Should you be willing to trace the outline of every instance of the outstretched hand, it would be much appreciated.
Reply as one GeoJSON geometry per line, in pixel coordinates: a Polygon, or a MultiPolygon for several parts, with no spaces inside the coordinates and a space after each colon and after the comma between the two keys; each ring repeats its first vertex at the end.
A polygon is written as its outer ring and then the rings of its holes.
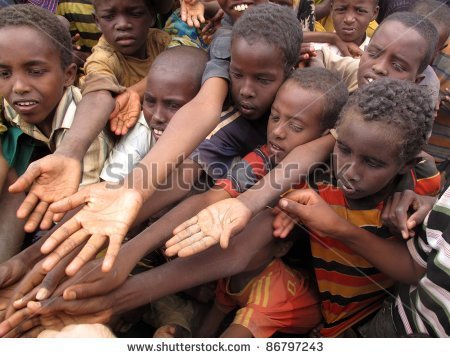
{"type": "Polygon", "coordinates": [[[242,202],[237,199],[226,199],[209,206],[202,210],[194,217],[180,225],[174,231],[174,237],[166,242],[166,255],[173,256],[177,254],[181,257],[188,256],[201,252],[218,243],[224,249],[228,247],[229,239],[241,231],[250,220],[252,216],[252,212],[242,202]]]}
{"type": "Polygon", "coordinates": [[[200,28],[201,24],[205,22],[204,14],[205,8],[202,2],[198,0],[180,0],[180,9],[181,19],[185,22],[191,27],[195,26],[196,28],[200,28]]]}
{"type": "Polygon", "coordinates": [[[131,128],[135,125],[138,120],[141,110],[141,102],[139,94],[129,88],[126,91],[118,95],[115,99],[115,107],[113,111],[110,116],[110,125],[111,131],[117,135],[125,135],[128,131],[131,128]]]}
{"type": "Polygon", "coordinates": [[[111,183],[103,182],[86,187],[75,194],[52,205],[51,210],[55,212],[65,212],[79,206],[84,205],[81,210],[55,231],[45,242],[41,248],[43,254],[50,254],[43,263],[44,270],[50,270],[64,257],[79,245],[84,244],[83,248],[66,269],[67,275],[74,275],[80,268],[100,251],[109,238],[109,243],[101,270],[107,272],[111,269],[124,238],[135,219],[143,201],[141,194],[135,190],[120,186],[110,187],[111,183]]]}
{"type": "Polygon", "coordinates": [[[78,160],[55,153],[47,156],[30,164],[25,173],[21,176],[9,187],[9,191],[13,193],[19,193],[30,189],[24,201],[17,211],[17,217],[21,219],[28,218],[24,228],[28,232],[34,232],[38,227],[40,223],[41,230],[46,230],[50,228],[54,221],[60,221],[65,212],[61,211],[57,215],[49,209],[50,204],[71,195],[76,192],[79,186],[81,178],[81,164],[78,160]]]}

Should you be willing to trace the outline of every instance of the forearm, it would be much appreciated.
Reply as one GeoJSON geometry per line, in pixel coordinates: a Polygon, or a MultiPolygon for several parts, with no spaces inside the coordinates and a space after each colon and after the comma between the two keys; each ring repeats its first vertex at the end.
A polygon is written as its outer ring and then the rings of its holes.
{"type": "Polygon", "coordinates": [[[278,198],[294,184],[306,179],[307,175],[318,165],[327,161],[334,145],[335,141],[331,135],[327,135],[311,142],[297,147],[290,152],[278,165],[275,169],[270,172],[260,181],[254,186],[238,197],[255,215],[267,205],[278,198]]]}
{"type": "Polygon", "coordinates": [[[144,98],[144,94],[146,89],[147,77],[144,78],[135,84],[129,87],[128,89],[135,91],[139,95],[141,102],[141,104],[144,98]]]}
{"type": "Polygon", "coordinates": [[[226,315],[214,304],[213,305],[208,313],[205,318],[197,333],[196,332],[196,337],[201,338],[208,338],[215,337],[219,329],[220,325],[224,319],[226,315]]]}
{"type": "Polygon", "coordinates": [[[148,170],[146,171],[142,170],[142,166],[135,168],[125,179],[125,185],[141,193],[144,200],[148,199],[153,193],[158,186],[173,170],[177,166],[187,157],[216,126],[219,122],[223,103],[226,97],[228,88],[228,84],[224,79],[218,78],[211,78],[204,83],[199,93],[194,99],[177,111],[169,123],[164,133],[153,148],[141,162],[148,170]]]}
{"type": "Polygon", "coordinates": [[[114,314],[118,314],[153,301],[161,297],[225,277],[232,276],[245,270],[253,256],[252,254],[257,252],[272,240],[271,229],[273,216],[270,211],[266,210],[253,219],[244,231],[231,240],[229,246],[225,251],[216,245],[207,250],[192,256],[176,259],[156,268],[130,278],[118,289],[113,294],[113,300],[118,303],[114,306],[114,314]]]}
{"type": "Polygon", "coordinates": [[[115,103],[114,99],[109,91],[97,91],[86,94],[77,106],[73,123],[70,129],[65,136],[60,146],[56,149],[55,153],[61,154],[81,161],[86,153],[89,147],[94,140],[104,128],[111,113],[114,107],[115,103]]]}
{"type": "Polygon", "coordinates": [[[342,225],[339,225],[334,238],[340,241],[353,250],[391,278],[402,283],[409,284],[417,284],[418,280],[424,275],[425,269],[416,264],[410,254],[405,241],[389,240],[381,238],[373,234],[368,231],[351,224],[343,220],[342,225]]]}
{"type": "Polygon", "coordinates": [[[335,33],[327,32],[313,32],[309,31],[311,32],[305,32],[303,36],[303,42],[307,43],[310,42],[327,43],[335,45],[337,36],[335,33]]]}

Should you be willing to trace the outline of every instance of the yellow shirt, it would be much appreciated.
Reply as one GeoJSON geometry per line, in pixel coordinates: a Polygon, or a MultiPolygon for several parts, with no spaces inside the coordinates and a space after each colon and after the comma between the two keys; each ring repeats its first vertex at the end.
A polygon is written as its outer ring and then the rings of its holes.
{"type": "Polygon", "coordinates": [[[150,67],[156,56],[166,48],[170,41],[170,36],[166,33],[157,29],[149,29],[147,44],[147,51],[148,57],[143,60],[124,55],[114,49],[106,40],[103,35],[100,39],[98,43],[93,49],[92,55],[88,57],[84,69],[85,75],[80,81],[83,95],[94,91],[107,90],[113,93],[122,93],[126,88],[135,84],[144,78],[147,74],[150,67]]]}

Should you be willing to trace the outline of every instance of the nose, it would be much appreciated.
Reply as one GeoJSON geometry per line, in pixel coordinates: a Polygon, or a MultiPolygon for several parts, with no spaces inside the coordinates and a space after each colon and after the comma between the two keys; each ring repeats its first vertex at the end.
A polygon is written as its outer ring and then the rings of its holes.
{"type": "Polygon", "coordinates": [[[244,80],[240,89],[240,96],[244,98],[251,98],[255,96],[254,90],[250,79],[245,79],[247,80],[244,80]]]}
{"type": "Polygon", "coordinates": [[[157,124],[162,124],[166,123],[166,120],[162,106],[158,105],[157,105],[153,108],[152,115],[152,122],[153,122],[157,124]]]}
{"type": "Polygon", "coordinates": [[[349,24],[353,23],[355,21],[355,17],[353,12],[351,11],[347,11],[344,17],[344,23],[349,24]]]}
{"type": "Polygon", "coordinates": [[[284,139],[286,136],[286,127],[287,123],[284,123],[286,122],[280,120],[273,129],[272,132],[273,135],[278,139],[284,139]]]}
{"type": "Polygon", "coordinates": [[[352,183],[356,183],[360,181],[361,180],[361,176],[359,172],[358,167],[356,163],[350,163],[342,169],[344,169],[346,171],[342,174],[344,174],[344,178],[349,182],[352,183]]]}
{"type": "Polygon", "coordinates": [[[123,31],[127,30],[131,28],[131,24],[125,16],[119,16],[118,15],[116,24],[115,26],[116,30],[123,31]]]}
{"type": "Polygon", "coordinates": [[[387,64],[385,60],[380,57],[381,58],[376,59],[374,64],[372,66],[372,71],[376,74],[380,76],[386,76],[388,75],[387,64]]]}
{"type": "Polygon", "coordinates": [[[18,75],[15,79],[13,86],[13,92],[17,94],[22,94],[26,93],[30,91],[30,88],[26,81],[24,81],[24,79],[19,76],[18,75]]]}

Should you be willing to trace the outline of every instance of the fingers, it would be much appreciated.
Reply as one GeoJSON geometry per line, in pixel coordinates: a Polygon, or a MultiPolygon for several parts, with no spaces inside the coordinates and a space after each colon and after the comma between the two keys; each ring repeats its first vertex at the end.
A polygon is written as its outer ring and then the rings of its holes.
{"type": "Polygon", "coordinates": [[[46,213],[49,206],[49,204],[45,202],[42,201],[38,203],[38,204],[32,212],[27,221],[24,227],[25,231],[30,233],[35,231],[38,227],[46,213]]]}
{"type": "Polygon", "coordinates": [[[26,197],[25,199],[17,211],[16,216],[20,219],[25,219],[34,209],[38,203],[39,199],[34,193],[30,192],[26,197]]]}
{"type": "Polygon", "coordinates": [[[77,207],[87,202],[89,195],[89,188],[84,188],[70,196],[60,200],[51,204],[49,208],[53,213],[64,213],[77,207]]]}
{"type": "MultiPolygon", "coordinates": [[[[100,235],[92,235],[78,254],[70,263],[67,267],[65,271],[67,275],[72,276],[74,275],[89,261],[102,249],[103,245],[106,240],[106,236],[100,235]]],[[[89,236],[85,230],[84,234],[80,233],[78,238],[75,238],[74,244],[78,245],[85,241],[89,236]]]]}
{"type": "MultiPolygon", "coordinates": [[[[176,236],[178,236],[178,234],[182,232],[191,226],[192,226],[198,223],[198,216],[195,216],[190,219],[184,222],[178,226],[173,230],[173,234],[176,236]]],[[[182,239],[178,241],[180,241],[185,238],[180,238],[182,239]]],[[[182,235],[179,237],[183,237],[182,235]]],[[[170,241],[173,239],[169,240],[170,241]]],[[[167,247],[167,242],[166,245],[167,247]]]]}
{"type": "Polygon", "coordinates": [[[178,252],[178,256],[180,257],[184,257],[191,256],[206,250],[217,243],[217,239],[214,238],[210,236],[206,236],[201,239],[191,243],[190,245],[185,247],[178,252]]]}
{"type": "Polygon", "coordinates": [[[78,226],[70,226],[73,225],[69,222],[74,219],[72,218],[63,225],[50,236],[46,241],[41,248],[41,252],[44,245],[47,245],[48,240],[52,240],[49,244],[44,253],[47,253],[54,249],[54,247],[60,243],[61,241],[65,240],[63,244],[62,244],[44,260],[43,265],[44,270],[49,271],[64,257],[82,243],[86,241],[90,234],[85,230],[80,228],[80,225],[74,223],[78,226]],[[66,227],[65,226],[66,224],[70,224],[66,227]],[[74,230],[79,230],[75,232],[74,230]],[[56,233],[57,235],[53,237],[56,233]]]}
{"type": "Polygon", "coordinates": [[[115,234],[117,235],[111,235],[110,237],[110,241],[108,247],[102,266],[102,271],[105,272],[109,272],[111,269],[115,261],[120,250],[121,244],[123,240],[124,237],[121,235],[115,234]]]}
{"type": "Polygon", "coordinates": [[[175,237],[168,241],[166,244],[167,250],[166,248],[165,254],[168,256],[174,256],[178,254],[178,256],[188,256],[194,254],[188,248],[196,243],[201,241],[205,235],[201,231],[197,224],[198,230],[194,229],[188,228],[187,230],[180,233],[175,237]],[[170,241],[174,241],[170,243],[170,247],[167,247],[170,241]],[[192,231],[196,230],[196,232],[192,231]]]}
{"type": "Polygon", "coordinates": [[[4,321],[0,323],[0,337],[5,337],[6,335],[11,336],[15,336],[18,332],[17,327],[22,323],[28,318],[32,316],[32,312],[27,308],[25,308],[16,312],[12,315],[4,320],[4,321]]]}

